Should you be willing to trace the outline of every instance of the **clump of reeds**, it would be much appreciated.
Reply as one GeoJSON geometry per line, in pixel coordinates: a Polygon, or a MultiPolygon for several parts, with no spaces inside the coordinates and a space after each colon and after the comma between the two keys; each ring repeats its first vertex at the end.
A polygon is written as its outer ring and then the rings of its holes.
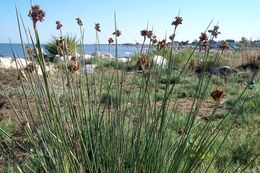
{"type": "MultiPolygon", "coordinates": [[[[140,76],[136,75],[129,79],[124,69],[110,74],[83,74],[80,70],[80,63],[74,56],[66,65],[65,71],[59,76],[62,81],[60,85],[61,90],[57,90],[53,83],[55,79],[46,73],[45,61],[41,50],[37,55],[43,75],[43,79],[39,76],[33,77],[28,76],[29,91],[23,90],[29,113],[24,120],[14,106],[13,107],[24,128],[31,144],[29,148],[24,147],[28,154],[27,162],[20,164],[14,160],[14,169],[24,172],[32,171],[41,172],[195,172],[199,170],[208,171],[217,155],[230,130],[223,132],[225,136],[219,145],[216,140],[221,132],[223,121],[215,128],[210,127],[211,121],[197,129],[196,116],[209,88],[210,75],[202,74],[198,81],[195,96],[184,126],[177,135],[170,129],[176,125],[175,119],[178,115],[174,109],[170,109],[169,105],[178,101],[171,96],[176,90],[176,83],[171,83],[172,74],[176,74],[176,81],[186,77],[189,61],[194,62],[192,56],[196,48],[191,52],[182,68],[177,72],[173,67],[173,50],[170,46],[170,54],[164,53],[167,44],[165,39],[158,42],[151,30],[144,30],[140,32],[144,39],[144,44],[147,37],[152,44],[157,44],[158,50],[163,50],[163,54],[169,60],[166,69],[156,66],[149,66],[149,55],[140,55],[137,62],[143,71],[146,67],[146,73],[140,76]],[[160,77],[163,73],[167,77],[161,101],[157,103],[160,77]],[[33,94],[33,99],[36,105],[37,111],[32,113],[29,102],[26,96],[28,92],[33,94]],[[70,73],[75,71],[79,71],[77,76],[70,73]],[[41,125],[36,122],[39,121],[41,125]]],[[[29,15],[32,19],[36,41],[35,47],[40,50],[41,46],[37,28],[37,21],[43,21],[45,14],[38,6],[32,6],[29,15]]],[[[209,56],[208,39],[206,32],[200,35],[199,46],[204,50],[202,59],[206,62],[209,56]]],[[[84,34],[83,22],[80,18],[76,18],[81,34],[80,44],[81,56],[84,56],[83,40],[84,34]]],[[[176,36],[176,30],[184,20],[178,15],[172,23],[174,27],[170,40],[173,42],[176,36]]],[[[108,43],[112,44],[115,40],[115,47],[117,47],[117,40],[121,33],[115,24],[114,39],[109,38],[108,43]]],[[[213,99],[218,102],[223,96],[223,91],[216,90],[212,95],[213,99]]],[[[220,33],[216,25],[213,30],[209,30],[212,40],[220,33]]],[[[221,53],[216,55],[214,60],[218,61],[227,46],[223,44],[221,53]]],[[[97,34],[101,31],[100,24],[96,22],[95,27],[97,34]]],[[[69,56],[65,45],[65,49],[60,49],[65,57],[69,56]]],[[[62,25],[58,20],[55,27],[61,31],[62,25]]],[[[213,108],[211,116],[215,114],[217,106],[213,108]]],[[[28,71],[32,71],[33,66],[28,65],[28,71]]],[[[65,42],[60,41],[64,48],[65,42]]],[[[17,17],[18,24],[21,18],[17,17]]],[[[115,53],[117,59],[117,48],[115,53]]],[[[190,65],[192,70],[194,65],[190,65]]]]}

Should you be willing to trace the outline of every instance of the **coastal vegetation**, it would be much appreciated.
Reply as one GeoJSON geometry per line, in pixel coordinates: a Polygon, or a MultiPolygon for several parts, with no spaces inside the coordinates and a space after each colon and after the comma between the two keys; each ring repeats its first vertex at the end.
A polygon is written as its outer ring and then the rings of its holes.
{"type": "MultiPolygon", "coordinates": [[[[115,57],[106,58],[98,54],[86,59],[84,49],[84,37],[88,34],[84,30],[84,23],[78,16],[74,22],[79,26],[80,39],[63,35],[61,21],[56,21],[56,29],[60,31],[60,37],[54,39],[48,44],[47,49],[51,54],[63,56],[63,60],[54,65],[57,69],[54,74],[48,73],[47,68],[51,62],[47,62],[41,48],[41,42],[37,28],[37,23],[44,21],[45,13],[38,5],[32,5],[28,15],[32,20],[34,37],[27,32],[26,27],[21,25],[22,20],[17,9],[17,19],[21,40],[29,40],[35,50],[35,55],[23,54],[28,63],[24,69],[8,70],[0,70],[1,81],[0,86],[0,169],[4,172],[180,172],[260,172],[260,142],[259,138],[260,128],[260,118],[259,65],[260,57],[259,52],[233,52],[228,50],[229,46],[227,42],[222,42],[217,49],[212,50],[209,45],[220,34],[218,26],[206,28],[205,32],[198,33],[198,41],[194,48],[187,48],[180,50],[175,50],[168,40],[173,43],[175,39],[177,29],[181,29],[183,21],[181,16],[177,15],[172,23],[173,30],[168,39],[159,40],[149,28],[142,30],[139,35],[143,38],[142,49],[125,62],[120,60],[117,53],[119,39],[123,31],[119,30],[115,16],[115,29],[108,38],[108,43],[115,46],[115,57]],[[93,71],[85,69],[92,64],[96,65],[93,71]],[[42,72],[40,76],[37,67],[42,72]],[[144,48],[145,43],[148,47],[144,48]]],[[[97,46],[98,50],[101,25],[97,22],[94,27],[96,31],[97,46]]],[[[15,62],[19,64],[18,57],[15,62]]],[[[22,41],[22,45],[27,44],[22,41]]]]}

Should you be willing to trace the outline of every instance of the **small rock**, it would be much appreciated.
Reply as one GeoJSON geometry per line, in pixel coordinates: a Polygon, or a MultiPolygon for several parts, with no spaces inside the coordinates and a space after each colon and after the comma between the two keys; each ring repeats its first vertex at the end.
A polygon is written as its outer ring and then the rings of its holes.
{"type": "Polygon", "coordinates": [[[55,55],[53,59],[53,62],[56,63],[61,62],[59,61],[64,61],[64,57],[59,55],[55,55]]]}
{"type": "Polygon", "coordinates": [[[239,67],[238,65],[238,68],[242,68],[244,70],[250,69],[252,71],[258,71],[260,67],[260,62],[258,61],[255,61],[248,63],[240,65],[239,67]]]}
{"type": "Polygon", "coordinates": [[[96,66],[95,64],[87,64],[81,68],[81,71],[85,74],[94,73],[94,70],[96,66]]]}
{"type": "Polygon", "coordinates": [[[111,55],[106,53],[105,54],[99,52],[91,54],[92,57],[103,58],[115,58],[111,55]]]}
{"type": "Polygon", "coordinates": [[[119,60],[125,63],[125,62],[129,62],[131,58],[129,57],[121,57],[117,59],[119,60]]]}
{"type": "Polygon", "coordinates": [[[159,65],[164,65],[162,66],[166,65],[167,61],[165,58],[159,55],[155,55],[154,57],[153,55],[153,62],[154,62],[159,65]]]}
{"type": "Polygon", "coordinates": [[[228,66],[222,66],[220,67],[216,67],[212,68],[211,72],[216,75],[227,75],[233,72],[233,70],[228,66]]]}
{"type": "Polygon", "coordinates": [[[87,54],[85,54],[84,57],[85,60],[90,59],[94,56],[87,54]]]}
{"type": "Polygon", "coordinates": [[[18,58],[15,60],[14,58],[6,57],[5,58],[1,57],[0,58],[0,68],[9,69],[22,69],[26,67],[28,63],[29,65],[30,61],[26,61],[28,60],[22,58],[18,58]]]}

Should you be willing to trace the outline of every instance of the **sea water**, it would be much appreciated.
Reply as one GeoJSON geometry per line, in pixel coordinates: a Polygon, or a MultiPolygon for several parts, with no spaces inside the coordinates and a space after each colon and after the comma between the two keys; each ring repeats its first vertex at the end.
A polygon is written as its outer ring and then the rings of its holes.
{"type": "MultiPolygon", "coordinates": [[[[85,54],[89,54],[89,55],[99,52],[103,54],[111,54],[112,56],[116,56],[115,45],[102,44],[98,45],[94,44],[85,44],[84,47],[85,54]]],[[[0,56],[5,57],[14,57],[13,52],[15,53],[15,56],[19,57],[23,57],[24,53],[23,52],[22,45],[20,44],[12,44],[0,43],[0,56]]],[[[133,56],[137,53],[139,53],[141,49],[141,45],[130,44],[124,45],[126,44],[120,44],[118,45],[117,46],[117,56],[120,57],[129,57],[133,56]]],[[[47,53],[49,52],[46,49],[44,43],[42,46],[44,52],[47,53]]]]}

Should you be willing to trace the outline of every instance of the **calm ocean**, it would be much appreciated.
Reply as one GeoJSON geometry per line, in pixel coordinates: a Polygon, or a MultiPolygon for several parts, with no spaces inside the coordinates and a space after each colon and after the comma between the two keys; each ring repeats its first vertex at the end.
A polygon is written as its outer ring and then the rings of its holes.
{"type": "MultiPolygon", "coordinates": [[[[97,46],[94,44],[86,44],[88,45],[84,45],[85,50],[85,54],[90,54],[90,55],[96,52],[96,51],[99,52],[113,55],[114,57],[115,55],[115,45],[102,44],[97,46]]],[[[13,48],[15,52],[18,57],[23,57],[23,52],[21,44],[12,44],[12,46],[11,48],[10,44],[0,43],[0,56],[7,57],[13,57],[12,48],[13,46],[13,48]]],[[[118,56],[121,57],[130,57],[136,53],[137,53],[140,51],[141,47],[141,45],[118,45],[118,56]]],[[[45,49],[45,45],[42,45],[44,52],[47,53],[47,50],[45,49]]]]}

